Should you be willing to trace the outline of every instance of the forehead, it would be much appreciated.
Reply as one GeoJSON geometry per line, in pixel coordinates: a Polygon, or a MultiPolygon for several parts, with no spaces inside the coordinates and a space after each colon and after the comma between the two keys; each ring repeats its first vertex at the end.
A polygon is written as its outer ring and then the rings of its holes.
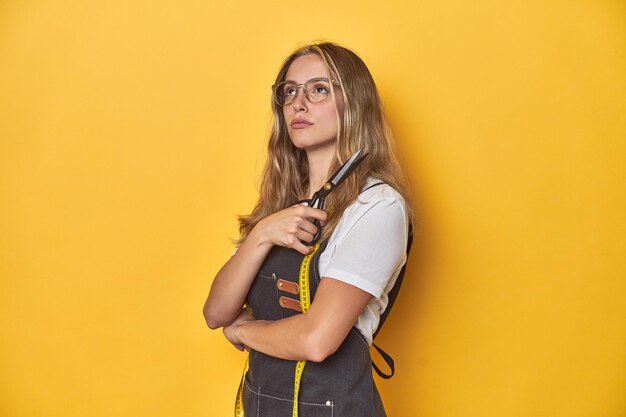
{"type": "Polygon", "coordinates": [[[328,73],[320,56],[316,54],[308,54],[297,58],[291,63],[285,76],[285,79],[295,81],[298,83],[304,83],[313,78],[323,77],[328,78],[328,73]]]}

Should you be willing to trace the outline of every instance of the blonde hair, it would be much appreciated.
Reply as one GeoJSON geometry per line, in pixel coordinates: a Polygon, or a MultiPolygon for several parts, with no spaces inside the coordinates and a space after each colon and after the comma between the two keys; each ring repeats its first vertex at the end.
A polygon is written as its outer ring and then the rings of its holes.
{"type": "MultiPolygon", "coordinates": [[[[278,73],[275,83],[282,82],[292,62],[299,57],[311,54],[320,56],[330,76],[338,82],[338,87],[331,84],[331,97],[337,110],[335,95],[342,94],[344,106],[343,112],[336,111],[338,127],[335,156],[330,166],[328,175],[332,175],[359,147],[369,154],[350,176],[326,198],[326,207],[329,211],[327,220],[322,232],[322,240],[329,237],[340,219],[345,209],[355,201],[370,177],[386,183],[400,193],[405,200],[410,218],[412,213],[407,183],[395,153],[394,139],[387,123],[380,98],[374,81],[367,67],[358,55],[349,49],[330,42],[310,44],[299,48],[286,58],[278,73]]],[[[305,151],[294,146],[289,137],[282,107],[272,100],[273,125],[269,140],[267,160],[262,174],[259,200],[251,214],[239,217],[241,235],[239,243],[243,241],[260,220],[305,198],[309,187],[308,164],[305,151]]]]}

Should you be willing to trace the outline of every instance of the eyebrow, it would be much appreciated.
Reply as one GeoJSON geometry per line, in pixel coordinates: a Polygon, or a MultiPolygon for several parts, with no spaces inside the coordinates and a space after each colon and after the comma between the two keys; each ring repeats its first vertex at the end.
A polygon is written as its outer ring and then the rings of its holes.
{"type": "Polygon", "coordinates": [[[330,82],[330,79],[327,77],[315,77],[308,80],[303,83],[298,83],[297,81],[291,80],[285,80],[282,82],[289,82],[297,84],[305,84],[311,81],[318,80],[322,80],[330,82]]]}

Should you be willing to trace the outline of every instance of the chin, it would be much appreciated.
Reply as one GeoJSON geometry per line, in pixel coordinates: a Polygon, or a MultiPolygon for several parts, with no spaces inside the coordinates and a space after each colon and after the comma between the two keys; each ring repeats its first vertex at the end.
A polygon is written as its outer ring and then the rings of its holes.
{"type": "Polygon", "coordinates": [[[296,137],[290,137],[293,145],[297,148],[302,149],[306,151],[326,149],[333,149],[335,145],[336,140],[334,138],[327,140],[323,140],[307,138],[300,138],[296,137]]]}

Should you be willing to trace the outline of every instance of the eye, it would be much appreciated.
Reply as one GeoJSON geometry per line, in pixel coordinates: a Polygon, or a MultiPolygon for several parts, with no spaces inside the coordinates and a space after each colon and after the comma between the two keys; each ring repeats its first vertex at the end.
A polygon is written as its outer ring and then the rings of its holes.
{"type": "Polygon", "coordinates": [[[321,95],[326,95],[330,93],[330,89],[327,83],[322,82],[318,82],[311,86],[311,90],[310,90],[312,94],[321,95]]]}
{"type": "Polygon", "coordinates": [[[286,85],[283,90],[284,95],[287,96],[294,96],[297,94],[297,90],[296,86],[292,85],[286,85]]]}

